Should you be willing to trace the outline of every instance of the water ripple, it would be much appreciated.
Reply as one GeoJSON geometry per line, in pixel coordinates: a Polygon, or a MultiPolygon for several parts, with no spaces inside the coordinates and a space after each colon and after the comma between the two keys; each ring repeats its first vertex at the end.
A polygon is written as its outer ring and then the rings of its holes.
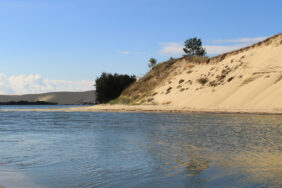
{"type": "MultiPolygon", "coordinates": [[[[8,112],[0,111],[0,168],[0,172],[8,168],[16,173],[19,171],[31,180],[36,186],[51,187],[188,187],[280,187],[282,170],[281,149],[282,141],[281,136],[282,116],[200,114],[161,114],[139,113],[47,112],[8,112]]],[[[1,179],[1,183],[5,186],[5,180],[1,179]]]]}

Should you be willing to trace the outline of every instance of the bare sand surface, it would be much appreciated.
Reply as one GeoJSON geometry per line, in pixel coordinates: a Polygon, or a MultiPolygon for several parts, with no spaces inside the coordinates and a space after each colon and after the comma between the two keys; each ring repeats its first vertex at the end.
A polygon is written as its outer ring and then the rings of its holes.
{"type": "Polygon", "coordinates": [[[168,76],[166,81],[158,86],[154,91],[151,100],[158,104],[170,104],[178,109],[186,109],[188,106],[190,110],[227,111],[260,112],[281,112],[282,106],[282,34],[267,42],[249,49],[234,54],[228,55],[222,60],[214,63],[204,64],[189,63],[184,60],[175,63],[175,72],[168,76]]]}
{"type": "Polygon", "coordinates": [[[89,107],[82,107],[66,109],[66,111],[104,111],[125,112],[179,112],[200,112],[221,113],[250,113],[269,114],[282,114],[282,108],[278,109],[262,109],[254,108],[256,109],[248,108],[236,108],[197,108],[181,107],[177,106],[161,105],[95,105],[97,106],[89,107]]]}
{"type": "Polygon", "coordinates": [[[113,105],[106,104],[102,105],[99,105],[83,107],[67,108],[55,109],[49,108],[39,109],[8,109],[7,111],[52,111],[75,112],[146,112],[169,113],[244,113],[265,114],[281,114],[282,116],[282,108],[278,109],[275,108],[271,109],[262,109],[254,108],[256,109],[248,108],[212,108],[195,108],[183,107],[168,105],[113,105]]]}

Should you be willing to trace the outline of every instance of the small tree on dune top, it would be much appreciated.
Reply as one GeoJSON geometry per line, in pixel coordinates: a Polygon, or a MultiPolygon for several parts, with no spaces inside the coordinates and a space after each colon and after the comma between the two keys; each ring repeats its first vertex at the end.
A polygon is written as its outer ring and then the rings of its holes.
{"type": "Polygon", "coordinates": [[[155,58],[151,58],[149,61],[148,67],[151,68],[155,67],[157,63],[157,60],[155,58]]]}
{"type": "Polygon", "coordinates": [[[205,48],[202,47],[202,43],[201,39],[199,39],[195,37],[193,38],[191,38],[185,41],[185,48],[184,46],[183,50],[185,53],[184,57],[185,56],[204,56],[206,53],[205,48]]]}

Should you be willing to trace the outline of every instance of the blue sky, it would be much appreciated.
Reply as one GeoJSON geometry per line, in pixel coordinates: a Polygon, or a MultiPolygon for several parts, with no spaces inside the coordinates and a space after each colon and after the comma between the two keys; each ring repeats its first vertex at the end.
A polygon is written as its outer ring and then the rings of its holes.
{"type": "Polygon", "coordinates": [[[238,48],[261,40],[282,31],[282,0],[276,0],[186,0],[0,0],[0,93],[32,93],[63,90],[84,90],[91,89],[91,84],[102,71],[142,75],[149,70],[147,66],[149,58],[154,57],[161,61],[167,60],[170,56],[175,57],[181,56],[181,50],[184,40],[195,36],[201,38],[210,56],[238,48]]]}

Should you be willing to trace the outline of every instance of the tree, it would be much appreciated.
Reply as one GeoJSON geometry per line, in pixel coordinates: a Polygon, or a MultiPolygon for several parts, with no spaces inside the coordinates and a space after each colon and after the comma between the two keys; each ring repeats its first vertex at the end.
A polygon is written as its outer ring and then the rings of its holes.
{"type": "Polygon", "coordinates": [[[96,81],[96,102],[99,103],[106,103],[118,97],[119,97],[123,90],[129,86],[131,84],[136,81],[136,77],[134,76],[123,75],[107,73],[103,72],[100,77],[96,78],[95,83],[96,81]]]}
{"type": "Polygon", "coordinates": [[[152,68],[156,66],[157,62],[158,61],[154,58],[151,58],[149,61],[149,65],[148,63],[149,68],[152,68]]]}
{"type": "Polygon", "coordinates": [[[185,41],[185,48],[183,48],[183,50],[186,54],[183,56],[204,56],[206,53],[205,49],[202,47],[202,43],[201,39],[199,39],[195,37],[193,38],[191,38],[185,41]]]}

